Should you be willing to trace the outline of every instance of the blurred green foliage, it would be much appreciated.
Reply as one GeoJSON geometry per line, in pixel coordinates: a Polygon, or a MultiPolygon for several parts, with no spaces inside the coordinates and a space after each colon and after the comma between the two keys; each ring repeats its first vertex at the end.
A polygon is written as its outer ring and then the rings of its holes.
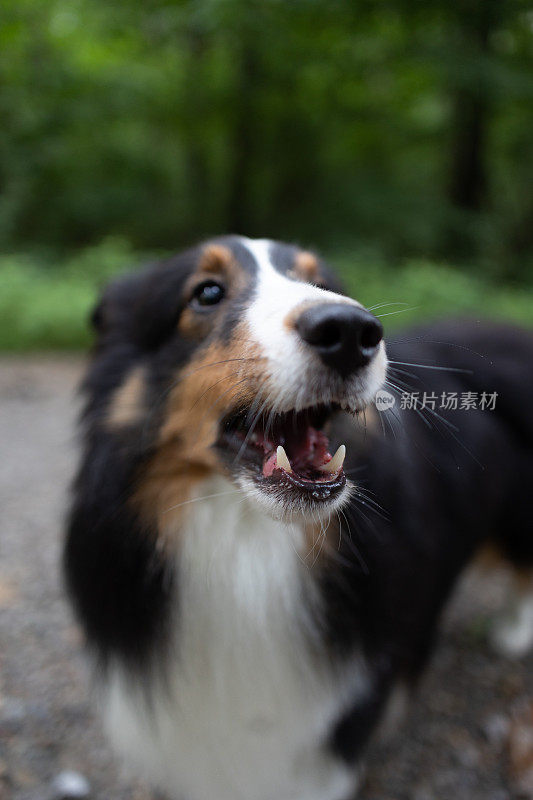
{"type": "Polygon", "coordinates": [[[404,301],[420,310],[398,315],[398,321],[438,313],[497,313],[532,322],[533,239],[533,6],[523,0],[426,0],[422,3],[411,0],[156,0],[3,0],[0,12],[0,246],[7,255],[0,261],[0,347],[7,348],[79,346],[86,343],[85,316],[99,285],[118,270],[142,261],[139,253],[174,250],[208,235],[235,232],[297,241],[319,249],[338,264],[352,290],[366,303],[404,301]]]}
{"type": "Polygon", "coordinates": [[[0,236],[8,249],[49,247],[56,251],[94,244],[111,235],[126,237],[136,248],[176,248],[208,234],[232,231],[301,241],[327,248],[367,243],[388,258],[418,256],[459,260],[503,280],[531,280],[533,259],[533,7],[522,0],[427,0],[423,3],[406,0],[174,0],[119,0],[3,0],[0,30],[0,236]]]}

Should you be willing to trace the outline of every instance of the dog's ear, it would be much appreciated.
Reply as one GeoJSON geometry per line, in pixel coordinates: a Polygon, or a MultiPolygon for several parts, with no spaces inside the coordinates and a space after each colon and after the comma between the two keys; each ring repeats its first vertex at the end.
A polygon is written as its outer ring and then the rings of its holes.
{"type": "Polygon", "coordinates": [[[174,333],[184,302],[182,294],[183,285],[195,262],[179,256],[160,263],[149,265],[146,269],[118,278],[107,287],[91,313],[90,322],[97,335],[97,343],[101,345],[117,343],[131,344],[144,350],[149,350],[159,346],[174,333]]]}
{"type": "Polygon", "coordinates": [[[130,314],[137,306],[142,293],[142,287],[145,282],[145,276],[142,272],[136,275],[130,275],[116,279],[105,288],[96,304],[90,313],[89,318],[90,325],[99,339],[106,337],[120,329],[124,331],[129,327],[126,323],[130,314]]]}
{"type": "Polygon", "coordinates": [[[346,288],[341,280],[331,267],[321,262],[320,271],[322,279],[321,284],[323,284],[326,289],[342,295],[347,295],[346,288]]]}
{"type": "Polygon", "coordinates": [[[343,295],[347,295],[346,288],[338,275],[329,264],[322,259],[317,257],[319,268],[319,280],[316,282],[319,287],[343,295]]]}
{"type": "Polygon", "coordinates": [[[103,296],[99,300],[89,313],[89,322],[92,329],[98,334],[104,333],[105,315],[104,311],[105,307],[103,296]]]}

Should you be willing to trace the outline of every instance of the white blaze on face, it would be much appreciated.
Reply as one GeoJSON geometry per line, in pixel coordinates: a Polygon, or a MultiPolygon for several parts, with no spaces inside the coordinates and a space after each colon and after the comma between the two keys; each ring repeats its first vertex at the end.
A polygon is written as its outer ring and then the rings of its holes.
{"type": "Polygon", "coordinates": [[[345,380],[332,371],[326,368],[318,356],[300,337],[298,333],[288,322],[301,305],[303,311],[309,304],[340,303],[362,308],[361,304],[352,299],[307,283],[291,279],[278,272],[272,262],[270,253],[273,243],[266,239],[254,240],[245,238],[243,242],[256,261],[257,267],[257,284],[255,296],[247,312],[247,320],[252,336],[269,363],[265,371],[266,386],[271,400],[276,403],[276,411],[297,410],[312,404],[354,400],[358,406],[363,406],[370,402],[385,380],[386,364],[385,348],[382,341],[378,352],[367,367],[361,369],[357,375],[345,380]]]}

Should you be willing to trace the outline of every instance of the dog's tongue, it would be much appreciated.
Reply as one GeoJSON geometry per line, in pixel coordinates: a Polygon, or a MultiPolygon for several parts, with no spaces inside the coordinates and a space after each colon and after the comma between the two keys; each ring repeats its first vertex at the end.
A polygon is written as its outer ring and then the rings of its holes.
{"type": "Polygon", "coordinates": [[[263,465],[263,477],[270,477],[277,468],[288,472],[293,472],[303,478],[309,478],[313,475],[323,473],[323,479],[331,478],[331,474],[340,471],[344,457],[344,451],[341,459],[334,457],[337,461],[333,464],[332,457],[328,450],[329,441],[326,435],[309,425],[303,426],[289,426],[280,438],[284,441],[262,441],[265,452],[265,459],[263,465]],[[324,468],[331,463],[333,469],[324,468]]]}
{"type": "Polygon", "coordinates": [[[328,451],[329,442],[327,436],[323,433],[310,426],[306,426],[303,430],[293,430],[289,429],[286,435],[285,448],[287,454],[290,460],[292,468],[296,471],[311,467],[318,468],[331,459],[331,455],[328,451]]]}

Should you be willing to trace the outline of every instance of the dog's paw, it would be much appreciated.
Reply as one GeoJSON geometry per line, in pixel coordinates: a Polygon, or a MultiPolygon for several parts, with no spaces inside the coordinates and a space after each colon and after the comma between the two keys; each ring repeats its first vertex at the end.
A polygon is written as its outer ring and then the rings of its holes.
{"type": "Polygon", "coordinates": [[[508,611],[496,620],[490,635],[491,644],[498,654],[513,658],[518,658],[524,656],[533,649],[533,593],[528,593],[517,601],[510,612],[508,611]]]}

